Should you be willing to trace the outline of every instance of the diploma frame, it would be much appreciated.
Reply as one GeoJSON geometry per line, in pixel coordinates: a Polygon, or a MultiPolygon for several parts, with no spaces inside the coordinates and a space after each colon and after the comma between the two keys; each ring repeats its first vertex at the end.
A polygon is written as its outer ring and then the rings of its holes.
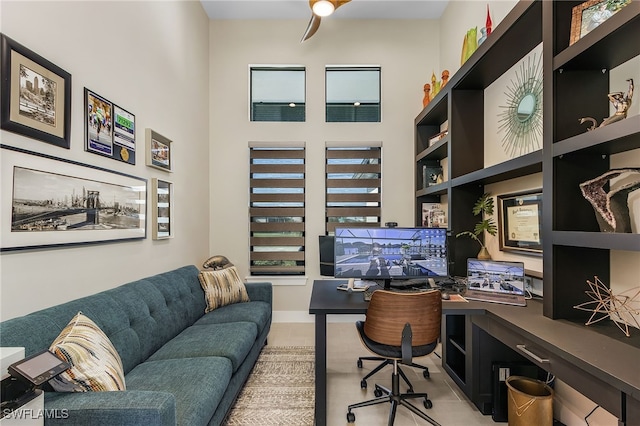
{"type": "Polygon", "coordinates": [[[535,190],[510,194],[498,195],[498,212],[499,246],[501,251],[514,251],[542,255],[542,238],[541,234],[542,226],[542,189],[535,190]]]}

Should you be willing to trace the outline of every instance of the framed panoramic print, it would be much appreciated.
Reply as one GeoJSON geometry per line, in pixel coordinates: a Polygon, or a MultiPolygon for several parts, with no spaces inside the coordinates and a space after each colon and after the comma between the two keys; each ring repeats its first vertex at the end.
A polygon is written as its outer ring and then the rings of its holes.
{"type": "Polygon", "coordinates": [[[151,196],[152,220],[152,239],[157,240],[171,238],[174,236],[173,228],[173,183],[153,177],[152,182],[151,196]]]}
{"type": "Polygon", "coordinates": [[[0,189],[0,224],[3,236],[0,246],[0,250],[4,251],[142,239],[146,238],[146,201],[147,183],[146,179],[4,145],[0,145],[1,150],[0,189]]]}
{"type": "Polygon", "coordinates": [[[172,170],[172,141],[149,128],[147,128],[145,132],[146,140],[146,165],[152,167],[171,172],[172,170]]]}
{"type": "Polygon", "coordinates": [[[0,127],[6,130],[68,149],[70,145],[71,103],[71,74],[3,34],[0,34],[0,93],[0,127]]]}
{"type": "Polygon", "coordinates": [[[542,226],[542,194],[541,190],[524,192],[498,196],[498,206],[499,212],[498,216],[499,242],[500,250],[505,251],[513,251],[528,252],[534,254],[542,254],[542,238],[541,234],[542,226]]]}
{"type": "Polygon", "coordinates": [[[98,95],[85,87],[84,92],[85,130],[85,150],[91,152],[102,155],[131,164],[135,164],[135,116],[103,97],[98,95]]]}

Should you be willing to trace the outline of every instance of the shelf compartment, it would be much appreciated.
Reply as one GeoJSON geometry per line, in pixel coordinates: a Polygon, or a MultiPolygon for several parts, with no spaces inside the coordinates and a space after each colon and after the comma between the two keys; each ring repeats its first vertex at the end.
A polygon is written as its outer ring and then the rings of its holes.
{"type": "Polygon", "coordinates": [[[626,233],[612,233],[594,232],[572,231],[553,231],[551,238],[552,244],[556,245],[576,247],[583,247],[597,249],[631,251],[640,251],[640,234],[626,233]]]}
{"type": "Polygon", "coordinates": [[[512,179],[537,173],[542,172],[542,150],[538,150],[531,153],[506,161],[502,163],[469,173],[465,175],[452,179],[452,186],[454,187],[472,184],[480,184],[484,185],[512,179]]]}
{"type": "MultiPolygon", "coordinates": [[[[563,22],[564,26],[558,28],[559,39],[566,40],[564,46],[568,46],[557,54],[553,59],[553,70],[587,69],[598,70],[605,69],[610,70],[634,57],[640,55],[640,44],[637,40],[640,32],[640,2],[633,1],[572,45],[568,47],[569,35],[566,24],[571,22],[571,6],[581,2],[555,2],[558,9],[558,20],[563,22]]],[[[558,43],[556,48],[561,49],[558,43]]]]}
{"type": "Polygon", "coordinates": [[[523,1],[517,3],[496,28],[451,78],[448,85],[456,89],[484,89],[502,75],[535,47],[542,42],[542,1],[523,1]]]}
{"type": "Polygon", "coordinates": [[[440,140],[435,143],[431,146],[417,154],[416,158],[416,162],[423,160],[441,160],[448,157],[448,150],[449,136],[447,135],[440,140]]]}
{"type": "Polygon", "coordinates": [[[589,131],[557,142],[553,146],[553,156],[555,157],[580,150],[589,153],[605,155],[611,155],[631,150],[640,148],[640,115],[635,115],[616,123],[589,131]]]}
{"type": "Polygon", "coordinates": [[[421,112],[414,121],[415,126],[428,125],[439,125],[448,119],[448,89],[448,83],[429,103],[421,112]]]}

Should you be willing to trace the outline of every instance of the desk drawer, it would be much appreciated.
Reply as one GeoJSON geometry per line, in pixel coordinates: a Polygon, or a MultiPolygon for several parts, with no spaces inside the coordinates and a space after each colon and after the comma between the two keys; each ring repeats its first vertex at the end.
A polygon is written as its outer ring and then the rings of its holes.
{"type": "Polygon", "coordinates": [[[606,410],[620,419],[622,415],[622,393],[617,389],[561,357],[562,351],[556,347],[541,346],[523,335],[518,327],[509,327],[493,319],[488,315],[472,316],[472,323],[479,327],[515,351],[519,353],[539,367],[553,374],[558,378],[588,398],[600,405],[606,410]]]}

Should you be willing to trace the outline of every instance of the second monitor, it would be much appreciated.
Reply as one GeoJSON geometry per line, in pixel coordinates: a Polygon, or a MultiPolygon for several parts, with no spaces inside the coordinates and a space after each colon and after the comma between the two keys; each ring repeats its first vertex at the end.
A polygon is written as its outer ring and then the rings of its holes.
{"type": "Polygon", "coordinates": [[[335,232],[334,261],[335,269],[334,278],[352,278],[375,281],[384,280],[384,288],[389,288],[394,280],[404,280],[426,278],[448,277],[447,260],[447,228],[398,228],[336,227],[335,232]]]}

